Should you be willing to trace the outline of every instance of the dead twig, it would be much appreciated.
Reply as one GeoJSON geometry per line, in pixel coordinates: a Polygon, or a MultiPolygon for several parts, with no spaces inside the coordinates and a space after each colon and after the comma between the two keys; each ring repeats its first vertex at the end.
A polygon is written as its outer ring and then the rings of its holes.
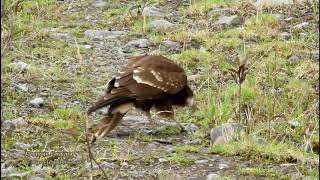
{"type": "MultiPolygon", "coordinates": [[[[95,163],[103,174],[104,178],[108,178],[106,173],[101,166],[100,163],[97,162],[92,153],[91,148],[92,147],[90,142],[89,131],[90,120],[87,114],[86,113],[85,126],[85,138],[88,156],[90,160],[90,164],[92,171],[93,169],[93,162],[95,163]]],[[[76,40],[77,39],[74,39],[77,49],[77,55],[81,62],[83,59],[83,58],[80,52],[80,48],[76,40]]]]}

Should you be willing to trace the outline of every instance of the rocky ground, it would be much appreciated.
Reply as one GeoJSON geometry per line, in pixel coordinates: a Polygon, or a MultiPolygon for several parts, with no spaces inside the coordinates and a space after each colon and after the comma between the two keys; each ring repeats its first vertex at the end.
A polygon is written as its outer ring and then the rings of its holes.
{"type": "MultiPolygon", "coordinates": [[[[147,1],[83,1],[53,1],[37,0],[35,4],[26,2],[22,3],[16,19],[11,16],[12,5],[1,37],[7,41],[11,22],[16,23],[12,37],[8,43],[2,42],[2,49],[6,46],[7,50],[2,68],[2,137],[1,170],[2,178],[43,179],[107,179],[95,163],[92,170],[86,152],[86,147],[81,137],[64,133],[67,127],[83,131],[84,113],[87,108],[102,93],[106,83],[126,62],[127,57],[144,54],[162,54],[174,59],[186,69],[190,84],[197,94],[198,109],[178,109],[176,118],[188,128],[188,133],[180,133],[173,121],[162,119],[156,116],[158,128],[153,130],[145,115],[138,112],[130,112],[116,129],[107,137],[92,147],[93,154],[110,179],[288,179],[313,179],[317,177],[318,155],[313,141],[317,138],[317,115],[318,67],[319,61],[318,54],[318,2],[297,2],[293,4],[283,1],[259,1],[252,3],[241,1],[234,3],[227,1],[147,1]],[[220,93],[232,88],[232,78],[226,75],[227,61],[232,61],[245,48],[251,61],[249,67],[253,68],[252,76],[259,73],[263,75],[247,81],[253,82],[254,92],[244,88],[245,95],[243,109],[244,119],[255,124],[245,126],[236,124],[232,106],[216,106],[227,114],[215,115],[207,98],[212,95],[230,98],[231,105],[235,97],[220,93]],[[235,135],[238,125],[242,128],[241,133],[244,134],[244,129],[254,129],[242,140],[223,146],[235,135]],[[61,161],[57,161],[61,155],[37,155],[25,152],[73,152],[61,161]],[[289,83],[292,92],[281,86],[292,79],[297,79],[303,81],[289,83]],[[276,109],[270,116],[272,101],[280,104],[283,108],[276,109]],[[279,94],[289,98],[279,102],[275,102],[279,94]],[[277,65],[269,59],[278,53],[277,65]],[[253,100],[259,97],[275,97],[270,102],[266,99],[253,100]],[[268,125],[272,130],[265,128],[270,117],[274,119],[268,125]],[[270,108],[269,109],[257,108],[249,112],[251,106],[270,108]],[[273,73],[278,73],[279,80],[272,79],[273,73]],[[221,90],[210,92],[210,88],[217,89],[222,86],[221,90]],[[294,106],[295,101],[301,103],[298,107],[294,106]],[[248,45],[242,48],[242,43],[248,45]],[[304,91],[308,95],[301,95],[304,91]],[[265,95],[270,92],[275,94],[265,95]]],[[[98,119],[100,114],[95,114],[91,119],[98,119]]]]}

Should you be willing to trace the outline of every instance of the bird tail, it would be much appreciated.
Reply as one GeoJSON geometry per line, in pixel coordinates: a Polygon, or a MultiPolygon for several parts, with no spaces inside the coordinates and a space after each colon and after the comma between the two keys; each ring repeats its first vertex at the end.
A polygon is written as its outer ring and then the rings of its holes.
{"type": "Polygon", "coordinates": [[[107,106],[120,104],[128,102],[133,100],[133,98],[131,97],[126,97],[120,96],[112,97],[108,98],[106,95],[105,97],[103,97],[99,100],[92,106],[88,109],[87,114],[89,115],[99,109],[103,107],[107,107],[107,106]]]}

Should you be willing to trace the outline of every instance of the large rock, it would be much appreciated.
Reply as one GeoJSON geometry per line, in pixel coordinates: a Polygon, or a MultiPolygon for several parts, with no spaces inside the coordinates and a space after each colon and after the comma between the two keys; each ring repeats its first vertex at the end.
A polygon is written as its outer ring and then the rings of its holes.
{"type": "Polygon", "coordinates": [[[150,7],[145,7],[143,10],[142,15],[152,17],[164,17],[165,15],[164,11],[156,7],[152,6],[150,7]]]}
{"type": "Polygon", "coordinates": [[[220,16],[218,20],[215,24],[222,25],[232,26],[236,26],[242,24],[243,20],[242,18],[236,15],[232,15],[234,16],[220,16]]]}
{"type": "Polygon", "coordinates": [[[50,38],[58,40],[69,41],[73,40],[73,37],[67,33],[60,33],[56,32],[58,33],[53,33],[49,35],[50,38]]]}
{"type": "Polygon", "coordinates": [[[162,45],[171,50],[176,50],[177,51],[181,49],[181,45],[177,42],[174,42],[169,40],[165,40],[161,42],[162,45]]]}
{"type": "Polygon", "coordinates": [[[2,129],[5,130],[12,130],[22,128],[28,126],[28,123],[21,117],[18,118],[10,120],[7,120],[2,123],[2,129]]]}
{"type": "Polygon", "coordinates": [[[215,145],[220,144],[224,144],[229,142],[236,138],[238,135],[238,131],[239,129],[240,133],[243,133],[245,129],[244,126],[241,125],[236,123],[225,123],[218,127],[213,128],[210,133],[211,141],[212,144],[215,145]]]}
{"type": "Polygon", "coordinates": [[[149,46],[151,43],[149,39],[139,39],[135,40],[132,40],[127,43],[128,46],[132,46],[141,48],[145,48],[149,46]]]}
{"type": "Polygon", "coordinates": [[[220,175],[213,173],[211,173],[207,175],[207,180],[212,180],[217,179],[221,177],[220,175]]]}
{"type": "Polygon", "coordinates": [[[254,3],[253,3],[257,8],[268,7],[274,7],[284,5],[288,5],[293,4],[293,0],[258,0],[254,3]]]}
{"type": "Polygon", "coordinates": [[[35,107],[38,108],[42,106],[43,106],[44,102],[43,98],[39,97],[36,98],[30,101],[30,104],[35,107]]]}
{"type": "Polygon", "coordinates": [[[152,28],[157,31],[165,33],[163,32],[171,32],[175,30],[176,29],[176,25],[168,21],[164,20],[155,20],[150,22],[150,28],[152,28]]]}
{"type": "Polygon", "coordinates": [[[125,33],[122,31],[117,31],[101,30],[95,30],[89,29],[84,32],[85,36],[86,36],[93,40],[99,40],[110,39],[114,39],[119,37],[125,33]]]}
{"type": "Polygon", "coordinates": [[[14,64],[16,69],[19,71],[25,71],[27,69],[28,65],[27,63],[20,61],[18,61],[11,64],[14,64]]]}

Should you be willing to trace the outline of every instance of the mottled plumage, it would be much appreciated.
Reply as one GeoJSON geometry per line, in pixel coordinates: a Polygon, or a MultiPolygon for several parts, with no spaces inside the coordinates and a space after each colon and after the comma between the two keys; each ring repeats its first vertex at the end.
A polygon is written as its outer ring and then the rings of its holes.
{"type": "Polygon", "coordinates": [[[128,63],[118,74],[109,81],[105,95],[100,98],[86,113],[89,114],[103,107],[109,107],[107,116],[102,119],[100,124],[98,124],[94,130],[97,136],[101,137],[108,133],[116,126],[126,113],[134,107],[146,112],[150,119],[150,110],[153,106],[158,111],[165,111],[159,114],[161,115],[173,117],[173,110],[172,105],[183,106],[193,103],[193,92],[187,84],[187,77],[183,69],[174,62],[162,56],[150,55],[144,55],[135,57],[129,58],[128,63]]]}

